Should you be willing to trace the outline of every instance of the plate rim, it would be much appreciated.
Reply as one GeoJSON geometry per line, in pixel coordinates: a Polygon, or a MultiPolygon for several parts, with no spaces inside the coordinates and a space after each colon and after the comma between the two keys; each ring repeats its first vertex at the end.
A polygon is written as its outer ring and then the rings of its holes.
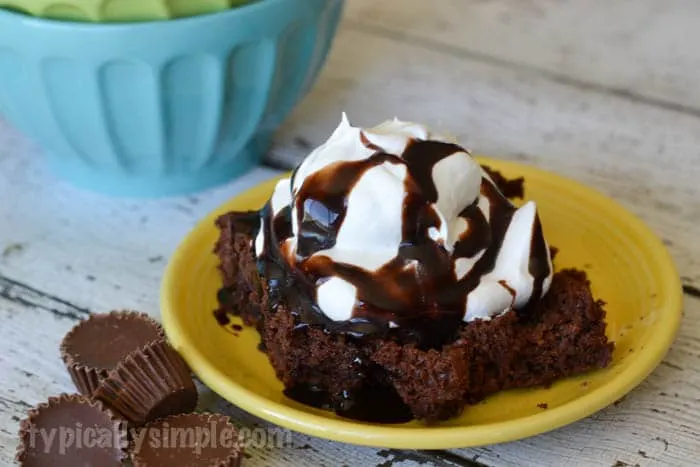
{"type": "Polygon", "coordinates": [[[274,424],[309,435],[352,444],[384,448],[415,449],[448,449],[472,447],[517,440],[554,430],[591,415],[606,407],[629,392],[643,381],[662,361],[676,337],[681,321],[683,301],[681,280],[671,255],[661,240],[641,219],[614,200],[595,189],[573,179],[531,165],[479,156],[477,161],[491,166],[521,173],[527,179],[528,175],[554,177],[567,183],[567,192],[578,192],[603,202],[641,237],[655,247],[651,249],[656,260],[655,266],[671,272],[659,294],[666,302],[663,324],[655,337],[637,356],[639,363],[619,373],[597,388],[562,405],[534,414],[509,420],[470,426],[434,426],[412,427],[372,424],[341,418],[333,419],[288,406],[257,394],[224,375],[203,355],[180,324],[172,306],[171,291],[177,282],[177,271],[190,244],[195,244],[194,239],[213,224],[214,219],[227,210],[227,206],[234,200],[244,201],[265,186],[271,185],[285,173],[255,185],[231,198],[207,215],[183,239],[169,261],[164,273],[160,294],[161,318],[168,338],[202,382],[222,397],[243,410],[274,424]]]}

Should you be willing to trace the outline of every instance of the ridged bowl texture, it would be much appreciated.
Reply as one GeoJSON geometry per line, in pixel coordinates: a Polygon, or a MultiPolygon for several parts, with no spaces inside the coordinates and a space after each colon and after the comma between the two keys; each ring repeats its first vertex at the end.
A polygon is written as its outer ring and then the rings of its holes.
{"type": "Polygon", "coordinates": [[[191,192],[227,181],[254,166],[269,147],[272,134],[313,83],[328,53],[342,10],[343,0],[266,0],[215,14],[169,21],[106,25],[45,20],[0,10],[0,113],[43,148],[53,170],[76,184],[110,194],[154,196],[191,192]]]}

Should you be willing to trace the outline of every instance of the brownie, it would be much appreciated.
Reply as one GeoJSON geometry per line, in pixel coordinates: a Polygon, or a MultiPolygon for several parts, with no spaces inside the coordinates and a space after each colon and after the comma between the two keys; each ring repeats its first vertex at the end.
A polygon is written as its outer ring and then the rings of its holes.
{"type": "MultiPolygon", "coordinates": [[[[214,251],[219,256],[224,288],[219,292],[220,309],[215,312],[221,323],[226,315],[239,315],[247,325],[256,326],[270,361],[289,396],[306,403],[334,410],[342,416],[378,422],[401,422],[416,418],[430,422],[457,416],[467,404],[473,404],[500,390],[548,385],[557,379],[604,367],[610,363],[614,344],[605,336],[604,303],[594,298],[585,272],[573,269],[563,270],[554,274],[551,287],[545,297],[520,310],[504,314],[490,320],[462,323],[453,341],[436,348],[424,348],[402,337],[400,332],[356,338],[350,335],[331,331],[322,325],[302,323],[292,306],[277,297],[272,301],[266,280],[259,274],[252,246],[258,212],[240,213],[230,212],[216,220],[221,233],[214,251]]],[[[488,171],[491,177],[509,196],[523,196],[522,180],[507,180],[496,171],[488,171]]]]}

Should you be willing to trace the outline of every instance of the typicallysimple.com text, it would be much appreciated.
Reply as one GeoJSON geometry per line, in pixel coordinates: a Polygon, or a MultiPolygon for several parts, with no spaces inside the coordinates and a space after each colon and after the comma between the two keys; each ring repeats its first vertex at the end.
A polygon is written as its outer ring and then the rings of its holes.
{"type": "Polygon", "coordinates": [[[256,449],[278,449],[291,446],[293,442],[292,431],[276,427],[265,428],[231,427],[222,427],[214,422],[204,426],[171,426],[166,422],[154,427],[127,430],[122,423],[115,422],[113,427],[84,426],[80,423],[70,426],[63,426],[47,428],[32,426],[27,427],[28,445],[29,449],[62,455],[70,451],[85,449],[96,449],[127,448],[130,438],[134,448],[139,451],[145,443],[153,449],[187,449],[199,454],[203,449],[218,448],[232,449],[238,446],[256,449]]]}

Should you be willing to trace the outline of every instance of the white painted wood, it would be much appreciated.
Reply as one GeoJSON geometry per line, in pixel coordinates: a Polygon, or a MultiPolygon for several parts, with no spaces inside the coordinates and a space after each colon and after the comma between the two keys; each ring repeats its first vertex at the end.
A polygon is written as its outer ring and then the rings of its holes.
{"type": "MultiPolygon", "coordinates": [[[[447,41],[448,34],[464,34],[459,28],[426,28],[424,24],[459,24],[460,10],[445,0],[432,2],[351,0],[348,11],[349,21],[342,29],[335,48],[320,81],[280,133],[274,153],[278,160],[296,156],[325,139],[345,109],[355,123],[368,125],[393,116],[422,121],[455,134],[476,151],[541,166],[599,188],[642,217],[668,244],[688,289],[683,326],[678,339],[662,366],[624,401],[587,419],[557,431],[519,442],[455,452],[460,457],[495,466],[612,465],[619,461],[631,465],[695,465],[700,449],[700,299],[690,295],[700,286],[700,196],[698,156],[700,149],[700,117],[645,99],[632,99],[599,89],[595,76],[588,77],[595,87],[560,81],[529,67],[504,65],[496,49],[479,50],[499,60],[486,60],[420,41],[447,41]],[[392,28],[377,30],[381,18],[394,18],[392,28]],[[392,33],[411,30],[411,38],[392,33]],[[425,11],[423,3],[436,6],[425,11]]],[[[37,149],[0,120],[0,275],[12,279],[0,281],[0,465],[9,464],[13,455],[18,421],[27,407],[72,387],[58,356],[57,346],[64,333],[87,311],[105,311],[114,307],[135,308],[157,315],[159,281],[168,257],[194,223],[222,201],[278,172],[261,167],[240,181],[194,196],[148,201],[109,198],[76,189],[48,175],[37,149]]],[[[402,453],[354,447],[294,434],[294,448],[252,452],[247,465],[374,465],[402,458],[402,453]]],[[[448,453],[420,454],[393,465],[460,465],[448,453]]],[[[210,396],[204,398],[211,407],[228,411],[243,425],[260,422],[210,396]]],[[[506,7],[504,1],[463,2],[476,11],[506,7]]],[[[547,15],[562,16],[553,3],[547,2],[547,15]]],[[[677,71],[690,80],[694,71],[678,67],[677,71]]],[[[513,21],[525,15],[513,6],[513,21]]],[[[676,1],[663,3],[670,9],[683,5],[676,1]]],[[[487,30],[480,31],[481,44],[487,42],[487,30]]],[[[574,9],[572,1],[562,3],[562,8],[574,9]]],[[[628,60],[618,49],[618,62],[628,60]]]]}
{"type": "Polygon", "coordinates": [[[700,31],[697,26],[700,15],[700,3],[693,0],[609,0],[605,1],[583,0],[437,0],[421,2],[397,0],[351,0],[348,5],[348,14],[354,28],[365,28],[368,33],[387,34],[392,31],[407,35],[406,41],[415,43],[414,47],[446,48],[457,54],[462,53],[479,60],[501,63],[505,66],[533,69],[555,78],[597,85],[612,91],[628,93],[683,107],[700,109],[700,51],[696,45],[700,42],[700,31]]]}

